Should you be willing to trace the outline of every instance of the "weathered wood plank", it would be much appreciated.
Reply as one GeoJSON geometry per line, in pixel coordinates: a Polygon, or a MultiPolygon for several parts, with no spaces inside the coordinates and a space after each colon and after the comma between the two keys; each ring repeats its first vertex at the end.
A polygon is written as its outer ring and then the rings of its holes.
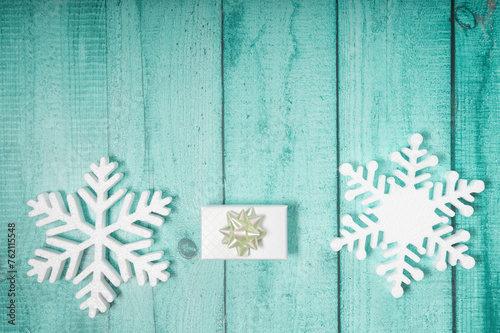
{"type": "MultiPolygon", "coordinates": [[[[108,0],[106,4],[107,30],[107,67],[109,156],[120,163],[119,171],[125,174],[124,178],[118,185],[136,193],[134,208],[137,203],[140,193],[145,190],[152,190],[153,185],[149,167],[149,152],[146,146],[145,112],[143,97],[143,71],[141,41],[141,26],[140,5],[133,1],[114,1],[108,0]]],[[[155,331],[154,301],[152,295],[152,287],[148,284],[139,287],[135,278],[128,283],[122,284],[119,289],[120,293],[110,309],[110,331],[123,332],[123,331],[136,332],[140,331],[149,332],[155,331]]],[[[121,241],[131,241],[138,240],[137,236],[125,233],[120,233],[116,235],[121,241]]],[[[153,244],[152,250],[163,250],[165,244],[153,244]]],[[[119,207],[110,214],[115,219],[118,215],[119,207]]],[[[168,223],[161,227],[168,228],[168,223]]]]}
{"type": "Polygon", "coordinates": [[[455,5],[455,33],[456,47],[455,96],[456,100],[455,123],[455,168],[464,178],[485,180],[486,190],[478,195],[477,203],[473,204],[477,212],[471,217],[456,216],[456,227],[468,230],[471,234],[471,238],[468,242],[471,254],[476,260],[476,266],[470,271],[456,269],[456,332],[500,332],[500,249],[500,184],[499,180],[500,168],[500,104],[499,100],[500,90],[500,50],[498,44],[500,37],[500,21],[496,1],[457,1],[455,5]]]}
{"type": "Polygon", "coordinates": [[[307,331],[314,332],[336,331],[337,327],[337,297],[336,254],[332,253],[328,245],[336,230],[336,144],[335,3],[328,1],[224,1],[224,59],[226,204],[289,204],[288,225],[288,261],[228,261],[226,271],[226,327],[228,332],[258,331],[287,332],[307,331]]]}
{"type": "Polygon", "coordinates": [[[169,269],[172,275],[169,281],[154,288],[154,306],[157,332],[219,332],[223,330],[224,267],[222,262],[199,260],[200,232],[200,206],[204,204],[221,204],[223,199],[222,174],[222,154],[221,121],[222,117],[221,64],[221,4],[217,1],[171,1],[167,3],[152,0],[143,2],[140,8],[143,58],[146,123],[146,147],[151,185],[156,190],[164,190],[173,197],[172,212],[165,223],[155,235],[156,243],[162,245],[167,257],[172,263],[169,269]],[[190,259],[184,258],[178,250],[178,243],[185,238],[192,240],[198,249],[198,254],[190,259]]]}
{"type": "MultiPolygon", "coordinates": [[[[390,175],[394,165],[386,159],[389,154],[407,145],[408,137],[414,133],[424,134],[424,148],[438,155],[440,163],[432,180],[441,179],[450,166],[450,3],[441,1],[419,2],[339,1],[339,103],[340,163],[348,162],[363,166],[372,159],[380,163],[379,172],[390,175]]],[[[452,296],[451,271],[439,272],[432,267],[431,260],[426,257],[419,265],[424,270],[425,278],[418,282],[412,281],[402,298],[396,299],[390,294],[389,285],[384,278],[376,275],[374,265],[382,259],[380,251],[372,251],[364,261],[358,261],[352,253],[344,251],[341,257],[341,286],[340,295],[341,331],[359,332],[364,331],[391,331],[398,332],[449,331],[452,327],[452,296]]],[[[360,205],[348,203],[342,197],[340,215],[360,213],[360,205]]],[[[341,177],[341,192],[346,190],[345,179],[341,177]]]]}
{"type": "MultiPolygon", "coordinates": [[[[13,47],[22,52],[23,46],[30,45],[18,59],[11,59],[10,65],[20,69],[17,77],[5,77],[12,82],[25,82],[24,91],[11,91],[7,99],[26,98],[21,104],[8,109],[7,113],[24,115],[24,119],[19,124],[19,149],[22,165],[17,166],[22,174],[24,186],[19,186],[22,195],[12,195],[12,199],[19,208],[19,254],[18,258],[21,295],[23,303],[19,329],[34,332],[45,332],[84,331],[93,332],[107,330],[109,318],[105,314],[90,321],[87,312],[79,309],[80,301],[75,299],[75,293],[83,287],[62,279],[52,285],[47,281],[39,285],[35,277],[27,278],[26,273],[29,268],[27,261],[34,256],[34,250],[44,245],[46,228],[35,228],[35,219],[28,218],[29,209],[25,202],[41,193],[61,190],[71,194],[84,185],[83,174],[88,171],[90,163],[107,154],[106,89],[106,26],[104,4],[100,1],[69,1],[62,3],[44,1],[35,3],[26,10],[19,8],[18,13],[27,14],[24,18],[19,17],[19,22],[23,27],[25,40],[19,39],[13,47]]],[[[2,177],[6,177],[6,173],[2,171],[2,177]]]]}
{"type": "Polygon", "coordinates": [[[33,7],[25,3],[10,1],[0,1],[0,22],[0,171],[0,224],[2,239],[0,247],[0,298],[2,306],[0,326],[0,331],[5,332],[9,331],[16,332],[19,327],[28,326],[32,323],[28,307],[31,288],[36,282],[28,279],[26,275],[25,258],[34,253],[26,247],[26,243],[29,239],[28,232],[32,225],[27,224],[25,200],[25,189],[27,185],[26,172],[27,167],[24,162],[26,156],[23,152],[26,145],[25,127],[29,119],[29,111],[33,106],[32,92],[33,76],[33,60],[31,55],[33,44],[30,34],[33,28],[33,21],[29,18],[33,7]],[[16,223],[15,234],[15,258],[8,258],[7,237],[9,223],[16,223]],[[11,270],[8,259],[14,260],[17,271],[14,291],[10,291],[11,285],[10,276],[7,272],[11,270]],[[15,318],[7,317],[11,299],[15,300],[15,318]],[[7,322],[14,319],[13,326],[7,322]]]}

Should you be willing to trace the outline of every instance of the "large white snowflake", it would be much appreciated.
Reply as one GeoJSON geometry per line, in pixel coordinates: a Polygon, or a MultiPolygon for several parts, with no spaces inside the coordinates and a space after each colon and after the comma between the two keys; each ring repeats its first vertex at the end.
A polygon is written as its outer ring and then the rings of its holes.
{"type": "Polygon", "coordinates": [[[38,283],[48,279],[52,283],[60,278],[68,260],[69,262],[65,276],[67,280],[73,279],[74,284],[78,284],[91,275],[92,280],[75,295],[79,299],[90,293],[89,297],[81,304],[80,309],[89,309],[89,315],[92,319],[99,312],[106,312],[116,295],[110,284],[118,287],[122,281],[127,282],[132,276],[131,264],[133,264],[138,284],[143,286],[149,278],[150,285],[155,286],[159,280],[166,281],[170,275],[166,271],[169,261],[155,262],[163,257],[162,250],[142,255],[136,252],[151,247],[153,230],[135,223],[141,221],[156,226],[161,226],[164,221],[163,216],[170,214],[170,209],[166,207],[171,201],[171,197],[162,198],[162,191],[155,192],[150,200],[150,191],[144,191],[141,195],[134,213],[129,212],[134,198],[133,192],[126,195],[127,189],[121,189],[108,197],[108,192],[122,177],[121,173],[110,175],[119,165],[114,162],[109,164],[109,158],[102,157],[99,164],[91,164],[92,173],[85,174],[84,178],[94,193],[87,188],[80,188],[77,192],[95,218],[95,223],[89,223],[84,216],[80,200],[76,194],[67,195],[68,210],[60,193],[56,192],[40,194],[36,200],[30,200],[27,204],[33,208],[28,215],[33,217],[45,214],[46,216],[36,222],[36,227],[51,225],[47,231],[46,244],[63,250],[61,251],[43,247],[35,251],[36,257],[28,261],[33,268],[28,272],[28,276],[38,275],[38,283]],[[112,234],[120,230],[145,238],[138,241],[123,244],[114,238],[112,234]],[[118,218],[115,222],[108,225],[108,210],[125,195],[118,218]],[[75,230],[81,232],[88,238],[81,243],[57,236],[75,230]],[[93,259],[86,268],[78,272],[84,252],[93,246],[93,259]],[[115,253],[120,274],[112,265],[106,257],[107,249],[115,253]]]}
{"type": "Polygon", "coordinates": [[[351,178],[347,183],[348,187],[360,185],[353,189],[346,191],[345,198],[349,201],[364,195],[360,203],[364,206],[379,203],[373,208],[367,207],[364,212],[358,216],[359,221],[354,221],[350,215],[344,215],[341,219],[342,224],[349,229],[340,229],[341,237],[334,238],[330,244],[333,251],[338,251],[346,244],[348,251],[353,251],[356,242],[355,256],[362,261],[366,256],[365,246],[369,238],[371,248],[379,247],[385,250],[384,257],[392,259],[376,266],[377,275],[386,275],[387,281],[392,282],[391,294],[395,297],[400,297],[405,293],[401,283],[410,284],[410,279],[405,275],[405,271],[415,280],[421,280],[424,274],[420,269],[411,265],[407,258],[418,264],[420,256],[426,253],[430,256],[436,255],[434,263],[435,268],[441,271],[446,269],[448,263],[454,266],[458,263],[469,270],[476,263],[472,257],[464,253],[468,249],[466,245],[458,243],[467,241],[471,236],[466,230],[459,230],[452,234],[453,227],[448,224],[455,214],[451,206],[455,207],[463,216],[472,216],[473,208],[463,202],[472,202],[475,198],[470,194],[484,191],[484,182],[475,179],[469,183],[459,177],[458,172],[452,171],[446,173],[446,188],[443,194],[443,183],[423,182],[432,176],[428,173],[419,173],[422,169],[438,165],[438,158],[434,155],[423,158],[427,151],[419,148],[423,140],[421,134],[414,134],[409,138],[410,149],[403,147],[402,152],[406,158],[399,152],[395,152],[388,156],[390,160],[397,163],[406,170],[406,174],[399,170],[393,170],[394,174],[405,186],[398,185],[392,176],[387,179],[390,188],[386,191],[386,176],[380,175],[375,186],[375,173],[378,167],[377,162],[372,161],[367,164],[366,179],[364,173],[364,168],[360,166],[355,172],[351,164],[340,165],[340,173],[351,178]],[[413,251],[411,245],[415,247],[418,254],[413,251]],[[430,188],[434,189],[431,197],[430,188]]]}

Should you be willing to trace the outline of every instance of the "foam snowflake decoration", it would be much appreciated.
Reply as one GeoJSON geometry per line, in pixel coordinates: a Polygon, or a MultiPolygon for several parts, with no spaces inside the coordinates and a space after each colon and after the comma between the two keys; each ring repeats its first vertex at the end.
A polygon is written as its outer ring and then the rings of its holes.
{"type": "Polygon", "coordinates": [[[132,278],[131,264],[133,265],[138,284],[143,285],[149,280],[151,286],[155,286],[158,281],[166,281],[170,275],[166,271],[169,261],[156,262],[164,256],[162,250],[142,255],[137,252],[153,245],[152,232],[150,228],[135,224],[140,221],[156,226],[161,226],[164,221],[163,216],[170,214],[170,209],[166,207],[171,201],[171,197],[162,198],[162,191],[155,192],[150,201],[150,191],[144,191],[141,195],[134,213],[130,211],[134,197],[133,193],[126,194],[127,189],[121,189],[108,197],[108,192],[122,177],[122,173],[116,173],[110,177],[111,173],[118,167],[117,162],[109,163],[109,158],[102,157],[99,164],[90,164],[91,173],[85,174],[84,178],[94,193],[87,188],[79,188],[78,194],[95,217],[95,223],[89,223],[84,216],[80,200],[76,194],[67,195],[68,210],[60,193],[56,192],[40,194],[36,200],[30,200],[27,204],[33,208],[29,213],[30,217],[46,215],[35,223],[37,227],[51,225],[46,233],[48,245],[61,249],[62,251],[44,247],[35,250],[36,257],[28,261],[33,268],[28,272],[28,276],[38,275],[38,283],[48,279],[52,283],[60,278],[68,261],[69,263],[64,277],[68,280],[73,279],[74,284],[78,284],[91,275],[91,281],[76,294],[77,300],[90,293],[90,296],[81,304],[80,309],[89,309],[89,317],[93,318],[99,312],[106,312],[117,295],[109,283],[118,286],[132,278]],[[120,230],[142,237],[141,240],[124,244],[115,239],[112,234],[120,230]],[[118,218],[114,223],[107,224],[108,210],[125,195],[118,218]],[[78,231],[88,238],[80,243],[58,236],[71,231],[78,231]],[[93,259],[87,267],[79,272],[81,261],[84,253],[93,246],[93,259]],[[110,263],[106,256],[108,249],[116,254],[119,273],[110,263]]]}
{"type": "Polygon", "coordinates": [[[410,279],[405,275],[405,271],[415,280],[420,280],[424,277],[423,271],[407,262],[407,258],[418,264],[421,255],[435,256],[434,267],[441,271],[446,269],[447,263],[454,266],[458,263],[469,270],[476,263],[472,257],[464,253],[468,248],[463,243],[471,237],[466,230],[459,230],[452,234],[453,227],[448,224],[455,214],[453,206],[464,216],[472,216],[473,208],[465,203],[474,201],[473,193],[478,193],[484,190],[484,183],[479,180],[468,181],[459,178],[458,172],[452,171],[446,172],[446,187],[443,194],[443,183],[426,181],[431,175],[427,173],[420,173],[421,169],[438,165],[438,158],[432,155],[424,158],[428,151],[419,148],[423,140],[421,134],[413,134],[409,140],[410,148],[403,148],[402,152],[407,158],[399,152],[392,153],[388,158],[407,171],[393,170],[394,175],[405,185],[398,185],[394,178],[380,175],[375,186],[375,174],[378,167],[377,162],[372,161],[367,164],[366,179],[363,167],[358,167],[356,172],[350,164],[342,164],[339,169],[341,174],[351,178],[347,183],[349,187],[359,185],[355,188],[345,192],[345,197],[349,202],[360,196],[365,196],[361,203],[364,207],[373,204],[374,208],[367,207],[358,217],[360,221],[356,221],[349,215],[342,216],[341,221],[346,228],[339,230],[342,236],[333,239],[330,244],[333,251],[338,251],[344,246],[353,252],[356,242],[355,256],[362,261],[366,256],[365,246],[369,238],[371,248],[381,247],[384,251],[384,257],[391,259],[376,266],[377,275],[385,275],[387,281],[392,283],[391,292],[394,297],[400,297],[405,293],[401,283],[410,284],[410,279]],[[432,198],[429,194],[433,187],[432,198]],[[386,191],[387,182],[390,188],[386,191]]]}

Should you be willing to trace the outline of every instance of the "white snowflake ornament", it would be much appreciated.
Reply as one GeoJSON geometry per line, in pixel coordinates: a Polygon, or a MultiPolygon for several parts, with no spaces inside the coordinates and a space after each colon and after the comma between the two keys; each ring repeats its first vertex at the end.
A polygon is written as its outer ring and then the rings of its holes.
{"type": "Polygon", "coordinates": [[[95,214],[94,224],[88,222],[84,215],[79,197],[75,194],[67,195],[68,211],[60,192],[41,193],[36,200],[30,200],[27,204],[33,208],[28,215],[33,217],[45,214],[46,216],[35,223],[37,227],[51,225],[47,231],[46,243],[63,251],[42,247],[35,251],[36,257],[27,262],[34,267],[28,272],[28,276],[38,275],[38,283],[48,279],[52,283],[60,278],[67,261],[70,261],[64,277],[68,280],[73,279],[74,284],[78,284],[91,275],[93,279],[75,295],[78,300],[89,293],[91,295],[81,304],[80,309],[89,309],[89,317],[94,318],[98,312],[106,312],[116,296],[109,282],[118,287],[122,281],[127,282],[132,276],[131,264],[133,265],[138,284],[143,286],[149,278],[150,286],[155,286],[159,280],[166,281],[169,277],[169,273],[165,271],[169,265],[169,261],[155,262],[163,257],[162,250],[142,255],[136,252],[150,247],[155,242],[151,238],[153,230],[134,223],[141,221],[156,226],[161,226],[164,221],[163,216],[170,214],[170,209],[166,207],[171,201],[171,197],[162,198],[162,191],[155,192],[150,200],[150,191],[144,191],[141,195],[135,210],[132,214],[130,210],[134,197],[133,192],[126,195],[127,189],[121,189],[108,197],[108,192],[122,177],[121,173],[110,175],[118,166],[116,162],[109,163],[109,158],[102,157],[99,164],[91,164],[92,173],[85,174],[84,179],[93,191],[86,188],[79,188],[78,193],[90,211],[95,214]],[[125,244],[115,239],[111,234],[119,230],[134,234],[145,239],[125,244]],[[108,225],[107,220],[108,210],[125,195],[117,221],[108,225]],[[77,242],[58,236],[70,231],[77,231],[89,237],[85,241],[77,242]],[[79,272],[80,265],[84,252],[93,247],[93,258],[88,266],[79,272]],[[119,273],[110,263],[106,256],[108,249],[116,254],[119,273]],[[63,223],[53,225],[58,221],[63,223]]]}
{"type": "Polygon", "coordinates": [[[375,248],[379,245],[384,251],[384,257],[391,259],[376,266],[377,275],[385,275],[387,281],[392,283],[391,294],[397,298],[405,293],[401,283],[410,284],[410,279],[404,274],[405,270],[413,279],[420,281],[424,275],[423,271],[407,262],[406,257],[418,264],[421,255],[435,256],[434,267],[441,271],[446,269],[447,263],[454,266],[458,263],[465,268],[470,269],[475,265],[474,259],[465,253],[467,246],[459,243],[469,240],[470,235],[466,230],[459,230],[452,234],[453,227],[448,224],[455,213],[450,207],[455,207],[463,216],[472,216],[473,208],[465,203],[474,201],[473,193],[479,193],[484,190],[484,182],[475,179],[469,183],[459,177],[458,172],[452,171],[446,173],[446,188],[443,194],[443,183],[423,182],[432,176],[428,173],[418,173],[424,168],[436,166],[439,159],[433,155],[423,158],[427,151],[419,148],[423,140],[421,134],[413,134],[409,140],[410,148],[403,148],[402,152],[407,158],[399,152],[392,153],[388,158],[402,167],[407,171],[393,170],[394,175],[405,185],[399,186],[394,178],[380,175],[374,186],[375,174],[378,167],[377,162],[372,161],[367,164],[366,179],[363,167],[358,167],[356,171],[347,163],[340,166],[340,173],[351,178],[347,183],[348,187],[360,185],[353,189],[346,191],[345,197],[349,202],[359,196],[368,195],[361,200],[363,207],[379,202],[374,208],[367,207],[358,217],[360,221],[356,221],[349,215],[342,216],[341,221],[346,228],[339,230],[342,236],[334,238],[330,244],[333,251],[339,251],[343,246],[347,246],[348,251],[353,251],[356,243],[355,255],[360,261],[366,257],[365,245],[369,237],[370,247],[375,248]],[[417,249],[417,254],[409,247],[411,244],[417,249]],[[386,183],[390,184],[387,192],[386,183]]]}

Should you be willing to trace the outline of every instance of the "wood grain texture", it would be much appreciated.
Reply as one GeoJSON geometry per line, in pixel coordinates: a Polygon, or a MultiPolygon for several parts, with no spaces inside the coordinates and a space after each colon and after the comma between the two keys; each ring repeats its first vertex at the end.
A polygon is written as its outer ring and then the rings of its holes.
{"type": "MultiPolygon", "coordinates": [[[[395,166],[387,159],[390,153],[408,145],[409,135],[420,132],[424,137],[423,147],[439,157],[441,165],[433,170],[434,176],[431,180],[443,179],[444,172],[450,169],[450,109],[450,4],[442,1],[419,2],[341,1],[339,5],[339,109],[340,163],[351,163],[355,165],[364,165],[372,159],[380,163],[379,172],[388,175],[395,166]]],[[[389,285],[384,278],[375,274],[375,264],[383,259],[380,250],[375,250],[363,261],[358,261],[353,254],[345,251],[341,255],[340,323],[342,331],[354,332],[369,331],[417,332],[434,331],[444,332],[452,329],[452,303],[451,272],[437,272],[428,258],[419,263],[426,276],[422,281],[413,281],[406,289],[403,297],[397,300],[389,293],[389,285]]],[[[360,204],[349,203],[340,197],[340,214],[360,214],[360,204]]],[[[341,177],[341,192],[346,189],[346,179],[341,177]]]]}
{"type": "Polygon", "coordinates": [[[456,279],[456,332],[500,332],[500,267],[500,185],[499,181],[500,167],[500,104],[499,100],[500,88],[500,51],[497,44],[500,37],[500,25],[499,14],[494,1],[457,1],[454,9],[455,13],[456,51],[455,92],[456,107],[455,114],[455,133],[454,162],[456,170],[466,179],[481,179],[485,181],[485,191],[478,195],[474,207],[476,211],[472,217],[466,218],[457,215],[456,226],[467,230],[472,234],[468,243],[471,254],[476,258],[476,265],[471,271],[457,270],[456,279]]]}
{"type": "Polygon", "coordinates": [[[171,276],[170,280],[154,289],[154,311],[157,332],[219,332],[223,330],[224,282],[223,262],[208,262],[199,260],[200,236],[200,206],[207,204],[221,204],[223,199],[222,174],[222,147],[221,128],[222,114],[220,21],[221,17],[221,3],[216,1],[171,1],[167,3],[152,0],[141,3],[142,48],[143,52],[147,150],[149,158],[148,166],[153,188],[164,190],[173,197],[172,212],[165,225],[159,228],[155,236],[157,243],[163,245],[166,255],[172,262],[170,268],[171,276]],[[183,237],[192,240],[198,248],[198,254],[190,260],[182,258],[176,246],[183,237]]]}
{"type": "Polygon", "coordinates": [[[90,163],[107,154],[106,93],[106,22],[104,6],[100,1],[54,3],[50,0],[31,4],[26,9],[18,8],[17,12],[27,15],[18,21],[25,30],[24,40],[20,37],[14,47],[22,51],[23,43],[26,48],[23,56],[19,56],[19,63],[8,63],[25,69],[24,75],[18,77],[30,83],[23,88],[27,91],[17,91],[17,98],[25,98],[22,108],[3,111],[24,114],[19,151],[22,158],[17,168],[22,171],[25,186],[20,186],[23,195],[11,194],[13,205],[19,207],[19,252],[18,256],[21,299],[25,306],[21,308],[17,330],[36,332],[62,331],[103,331],[108,329],[108,316],[101,316],[92,322],[79,308],[80,301],[75,300],[75,294],[81,287],[64,280],[51,284],[47,281],[39,285],[35,277],[27,278],[28,260],[34,256],[34,249],[44,246],[45,228],[35,228],[35,220],[27,217],[29,209],[25,202],[43,192],[61,191],[71,194],[84,185],[83,174],[88,171],[90,163]]]}
{"type": "Polygon", "coordinates": [[[226,204],[288,204],[288,261],[228,261],[226,271],[226,332],[256,331],[285,332],[307,331],[312,332],[336,331],[337,327],[337,290],[336,257],[326,245],[336,231],[336,174],[335,21],[335,4],[328,1],[282,1],[278,2],[258,1],[224,1],[224,78],[225,110],[224,135],[226,204]]]}
{"type": "MultiPolygon", "coordinates": [[[[143,84],[143,68],[142,57],[140,5],[133,1],[115,1],[107,0],[106,5],[107,29],[106,37],[107,53],[107,91],[109,154],[111,159],[120,163],[119,171],[125,175],[116,188],[125,188],[136,194],[133,206],[135,207],[142,191],[147,190],[153,191],[152,175],[149,169],[149,153],[147,146],[143,84]]],[[[155,319],[153,289],[149,284],[140,287],[133,278],[129,283],[123,283],[119,289],[119,295],[113,303],[109,311],[110,331],[120,332],[125,331],[136,332],[140,331],[155,332],[155,319]]],[[[139,237],[124,232],[115,234],[120,241],[136,241],[139,237]]],[[[114,221],[118,215],[120,206],[111,209],[110,220],[114,221]]],[[[151,249],[156,251],[164,250],[165,246],[156,242],[151,249]]],[[[163,227],[168,228],[169,220],[168,215],[163,227]]],[[[163,288],[161,282],[157,288],[163,288]]]]}
{"type": "Polygon", "coordinates": [[[24,205],[25,191],[27,184],[26,174],[28,166],[24,165],[26,143],[27,139],[25,130],[30,118],[27,110],[31,109],[33,104],[32,94],[33,90],[33,58],[32,21],[30,17],[32,5],[24,3],[13,3],[9,1],[0,1],[0,67],[0,216],[0,225],[3,244],[0,248],[0,290],[1,312],[0,331],[17,331],[19,327],[30,325],[36,318],[30,318],[30,294],[36,290],[35,281],[29,281],[21,268],[23,260],[33,252],[28,249],[24,248],[19,245],[29,240],[33,233],[29,233],[29,228],[25,220],[26,209],[24,205]],[[10,300],[8,296],[10,285],[8,270],[7,228],[9,223],[16,223],[16,269],[21,272],[17,275],[16,302],[17,316],[16,327],[8,324],[7,310],[10,300]]]}
{"type": "MultiPolygon", "coordinates": [[[[225,0],[100,0],[28,1],[0,0],[0,234],[5,235],[8,222],[16,222],[17,247],[17,326],[7,325],[6,244],[0,239],[0,332],[339,332],[499,332],[500,220],[500,118],[499,10],[494,0],[433,1],[225,0]],[[344,201],[345,178],[337,179],[337,165],[347,162],[362,166],[371,159],[380,162],[380,172],[388,175],[395,166],[386,159],[389,153],[407,145],[408,136],[417,132],[424,134],[424,147],[441,159],[432,180],[442,180],[445,172],[454,168],[466,179],[485,179],[486,190],[477,196],[473,217],[456,216],[455,225],[472,233],[468,245],[477,263],[473,270],[436,271],[426,257],[421,263],[426,278],[407,287],[402,298],[394,299],[384,278],[376,275],[373,267],[382,255],[375,250],[362,262],[344,250],[339,257],[327,245],[337,233],[339,215],[359,212],[360,206],[344,201]],[[83,177],[91,163],[108,154],[126,175],[119,185],[132,191],[159,190],[173,197],[172,209],[163,226],[155,229],[153,250],[163,250],[170,263],[170,280],[153,288],[130,281],[115,289],[119,295],[107,313],[90,320],[73,295],[82,287],[63,279],[53,284],[27,277],[28,261],[45,242],[45,228],[35,228],[26,202],[44,192],[72,193],[85,184],[83,177]],[[288,261],[224,262],[200,261],[200,205],[226,204],[288,204],[288,261]],[[199,253],[189,260],[179,253],[178,244],[183,239],[193,240],[199,253]]],[[[125,233],[117,235],[121,240],[130,239],[125,233]]]]}

